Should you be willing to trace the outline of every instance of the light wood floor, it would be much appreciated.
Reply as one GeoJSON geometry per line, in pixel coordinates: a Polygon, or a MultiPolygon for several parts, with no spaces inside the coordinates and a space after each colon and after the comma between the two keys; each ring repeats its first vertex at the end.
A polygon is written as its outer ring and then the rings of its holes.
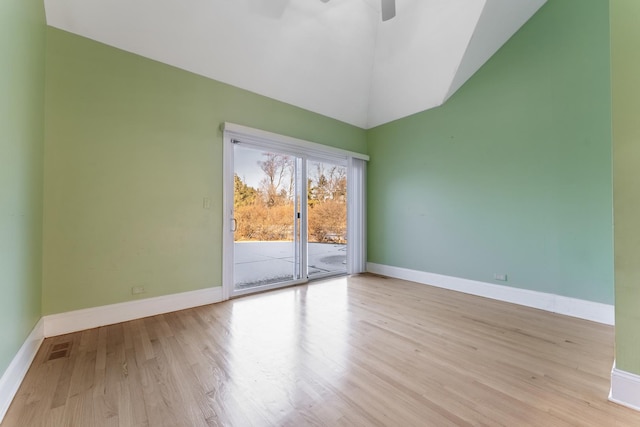
{"type": "Polygon", "coordinates": [[[212,305],[47,339],[32,366],[2,426],[264,426],[380,426],[504,425],[509,426],[640,426],[640,414],[607,401],[613,353],[614,332],[612,327],[397,280],[364,275],[295,287],[212,305]],[[64,356],[66,342],[71,344],[68,356],[64,356]]]}

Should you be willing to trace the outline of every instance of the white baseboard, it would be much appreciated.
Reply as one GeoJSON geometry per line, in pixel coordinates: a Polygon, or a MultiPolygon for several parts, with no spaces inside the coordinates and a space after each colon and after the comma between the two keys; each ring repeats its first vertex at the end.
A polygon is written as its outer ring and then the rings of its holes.
{"type": "Polygon", "coordinates": [[[214,287],[205,289],[126,302],[50,315],[44,317],[44,337],[50,337],[132,320],[219,302],[223,300],[222,287],[214,287]]]}
{"type": "Polygon", "coordinates": [[[448,276],[373,263],[367,263],[367,271],[373,273],[470,294],[544,310],[556,313],[588,320],[613,326],[615,322],[615,311],[613,305],[604,304],[546,293],[448,276]]]}
{"type": "Polygon", "coordinates": [[[1,423],[27,372],[39,349],[44,337],[44,323],[42,317],[35,326],[9,365],[0,379],[0,423],[1,423]]]}
{"type": "Polygon", "coordinates": [[[630,408],[635,410],[640,411],[640,376],[635,374],[620,370],[616,368],[615,363],[611,373],[611,387],[609,396],[609,400],[613,402],[630,408]]]}

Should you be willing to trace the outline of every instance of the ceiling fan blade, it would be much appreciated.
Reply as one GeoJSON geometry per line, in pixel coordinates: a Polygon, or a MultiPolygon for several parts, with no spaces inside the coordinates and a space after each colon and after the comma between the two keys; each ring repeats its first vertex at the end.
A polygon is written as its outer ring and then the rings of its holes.
{"type": "Polygon", "coordinates": [[[386,21],[395,17],[396,13],[396,9],[395,0],[381,0],[382,21],[386,21]]]}

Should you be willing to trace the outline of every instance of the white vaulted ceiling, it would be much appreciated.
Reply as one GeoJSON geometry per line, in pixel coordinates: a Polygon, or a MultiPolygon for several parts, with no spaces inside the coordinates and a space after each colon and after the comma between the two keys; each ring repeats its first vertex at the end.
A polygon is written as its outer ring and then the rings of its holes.
{"type": "Polygon", "coordinates": [[[45,0],[47,19],[49,25],[134,53],[364,128],[369,128],[441,105],[497,51],[547,0],[396,0],[397,17],[385,22],[380,19],[380,0],[331,0],[326,3],[320,0],[45,0]]]}

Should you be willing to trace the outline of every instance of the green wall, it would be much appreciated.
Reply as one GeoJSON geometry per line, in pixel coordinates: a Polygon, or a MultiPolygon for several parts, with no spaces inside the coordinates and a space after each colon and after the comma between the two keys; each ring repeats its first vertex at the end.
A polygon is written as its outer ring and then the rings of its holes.
{"type": "Polygon", "coordinates": [[[640,195],[640,25],[640,3],[636,0],[611,0],[611,21],[613,121],[614,183],[615,240],[616,346],[616,367],[632,373],[640,374],[640,195]]]}
{"type": "Polygon", "coordinates": [[[445,105],[371,130],[368,135],[370,155],[368,197],[369,262],[378,263],[613,304],[612,205],[609,43],[609,17],[607,0],[551,0],[488,62],[445,105]],[[508,274],[508,283],[493,281],[494,272],[508,274]]]}
{"type": "Polygon", "coordinates": [[[366,152],[366,133],[361,129],[116,49],[50,27],[47,34],[46,119],[44,222],[44,250],[43,313],[48,314],[132,300],[131,286],[144,286],[148,297],[175,293],[222,285],[222,136],[218,128],[221,122],[228,121],[359,152],[366,152]],[[213,200],[212,210],[203,209],[203,197],[213,200]]]}
{"type": "Polygon", "coordinates": [[[43,4],[41,0],[1,0],[0,5],[0,326],[0,377],[40,317],[42,222],[42,173],[45,29],[43,4]]]}

